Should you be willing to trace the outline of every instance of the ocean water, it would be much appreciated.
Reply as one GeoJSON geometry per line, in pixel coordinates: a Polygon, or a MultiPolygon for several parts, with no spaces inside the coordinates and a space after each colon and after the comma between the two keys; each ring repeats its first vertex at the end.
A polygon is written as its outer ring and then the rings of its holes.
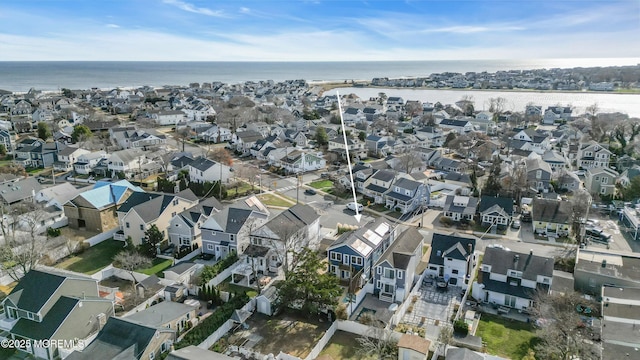
{"type": "Polygon", "coordinates": [[[640,63],[640,58],[604,58],[602,59],[555,59],[423,61],[357,62],[0,62],[0,89],[16,92],[25,92],[32,88],[51,92],[63,88],[75,89],[129,87],[141,86],[186,85],[192,82],[212,82],[237,83],[247,81],[272,80],[277,81],[299,79],[310,81],[370,80],[375,77],[409,77],[426,76],[438,72],[455,72],[482,71],[493,72],[501,70],[521,70],[547,68],[561,68],[624,65],[635,65],[640,63]]]}

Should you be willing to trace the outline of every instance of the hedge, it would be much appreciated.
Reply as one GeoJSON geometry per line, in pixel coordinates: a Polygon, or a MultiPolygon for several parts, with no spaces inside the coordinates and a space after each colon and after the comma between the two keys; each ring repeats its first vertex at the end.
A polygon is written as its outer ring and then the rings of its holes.
{"type": "Polygon", "coordinates": [[[204,285],[206,284],[220,273],[238,261],[238,256],[234,251],[226,257],[217,263],[213,265],[205,265],[200,275],[201,283],[200,285],[204,285]]]}
{"type": "Polygon", "coordinates": [[[182,348],[192,345],[197,346],[209,337],[214,332],[228,320],[230,319],[234,311],[241,308],[249,301],[249,297],[245,294],[241,294],[235,296],[228,302],[219,307],[209,316],[203,320],[186,334],[182,340],[174,345],[176,350],[182,348]]]}

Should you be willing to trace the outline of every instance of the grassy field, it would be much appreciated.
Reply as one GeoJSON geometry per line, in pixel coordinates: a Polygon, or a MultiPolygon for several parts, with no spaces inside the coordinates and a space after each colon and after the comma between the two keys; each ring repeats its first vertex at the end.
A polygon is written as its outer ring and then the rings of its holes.
{"type": "Polygon", "coordinates": [[[231,277],[229,277],[223,282],[219,285],[219,290],[223,291],[230,292],[246,293],[250,298],[254,298],[258,295],[257,291],[254,289],[230,283],[231,279],[231,277]]]}
{"type": "Polygon", "coordinates": [[[530,324],[508,319],[498,316],[486,314],[482,314],[480,322],[475,336],[480,336],[486,345],[486,350],[489,354],[493,354],[513,359],[522,359],[527,353],[528,349],[535,346],[537,339],[533,328],[530,324]]]}
{"type": "Polygon", "coordinates": [[[235,186],[231,186],[227,188],[227,196],[232,197],[236,196],[238,194],[241,196],[245,195],[248,191],[251,191],[252,187],[251,185],[245,182],[240,182],[238,185],[237,190],[235,186]]]}
{"type": "Polygon", "coordinates": [[[319,180],[308,184],[309,186],[314,188],[317,189],[325,191],[332,188],[334,183],[330,180],[319,180]]]}
{"type": "Polygon", "coordinates": [[[162,271],[172,266],[173,261],[170,259],[155,258],[152,263],[152,266],[148,268],[135,270],[138,272],[148,275],[152,275],[155,274],[159,277],[163,277],[162,271]]]}
{"type": "Polygon", "coordinates": [[[258,196],[258,197],[263,204],[267,206],[272,206],[289,207],[295,204],[295,201],[292,201],[288,199],[284,199],[278,196],[276,196],[272,194],[262,194],[258,196]]]}
{"type": "Polygon", "coordinates": [[[357,341],[357,336],[351,333],[338,330],[334,334],[318,357],[329,356],[332,360],[338,360],[377,359],[373,356],[364,356],[358,353],[359,345],[357,341]]]}
{"type": "Polygon", "coordinates": [[[54,266],[56,267],[87,274],[94,274],[111,263],[114,256],[118,253],[123,250],[123,242],[110,239],[102,242],[84,251],[83,253],[69,257],[54,266]]]}

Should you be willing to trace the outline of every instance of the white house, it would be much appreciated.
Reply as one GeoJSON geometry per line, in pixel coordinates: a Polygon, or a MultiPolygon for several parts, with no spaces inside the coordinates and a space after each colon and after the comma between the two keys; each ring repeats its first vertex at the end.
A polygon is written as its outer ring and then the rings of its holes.
{"type": "Polygon", "coordinates": [[[470,276],[473,272],[476,265],[477,257],[475,249],[476,239],[463,237],[452,234],[450,235],[435,233],[433,235],[431,252],[427,269],[425,271],[432,277],[443,277],[449,284],[462,287],[465,290],[469,285],[470,276]]]}
{"type": "Polygon", "coordinates": [[[146,154],[143,150],[136,148],[132,149],[127,149],[115,152],[110,155],[108,162],[108,170],[115,172],[120,172],[127,173],[140,168],[142,164],[146,163],[146,154]]]}
{"type": "Polygon", "coordinates": [[[147,113],[147,117],[153,119],[157,124],[162,126],[175,125],[185,120],[185,112],[178,110],[154,110],[147,113]]]}
{"type": "Polygon", "coordinates": [[[99,162],[107,157],[106,153],[103,150],[94,152],[83,154],[79,156],[74,164],[74,171],[79,174],[89,174],[92,170],[99,162]]]}
{"type": "Polygon", "coordinates": [[[203,157],[200,157],[191,162],[187,167],[189,174],[190,181],[199,183],[210,182],[218,182],[216,181],[228,182],[229,178],[230,178],[232,169],[228,166],[203,157]]]}

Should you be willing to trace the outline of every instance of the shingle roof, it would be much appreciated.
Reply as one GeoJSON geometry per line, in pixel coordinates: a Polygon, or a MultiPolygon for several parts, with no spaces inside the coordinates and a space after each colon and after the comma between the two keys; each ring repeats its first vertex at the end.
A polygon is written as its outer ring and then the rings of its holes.
{"type": "Polygon", "coordinates": [[[11,330],[11,333],[25,338],[37,340],[44,339],[51,339],[55,332],[61,325],[73,310],[80,300],[78,299],[65,296],[61,296],[46,314],[40,322],[35,327],[33,321],[21,317],[11,330]]]}
{"type": "Polygon", "coordinates": [[[29,198],[35,193],[39,192],[42,188],[39,182],[33,177],[27,177],[29,178],[22,179],[15,182],[7,182],[0,185],[0,195],[5,202],[9,204],[29,198]]]}
{"type": "Polygon", "coordinates": [[[411,257],[416,251],[417,248],[422,244],[423,236],[414,228],[409,228],[403,232],[398,237],[387,249],[376,263],[377,265],[384,261],[388,261],[394,268],[406,270],[410,261],[411,257]]]}
{"type": "Polygon", "coordinates": [[[572,204],[568,201],[562,201],[556,200],[535,198],[532,202],[532,220],[537,221],[550,222],[555,223],[568,224],[570,220],[572,211],[572,204]]]}
{"type": "Polygon", "coordinates": [[[118,318],[110,317],[96,338],[81,352],[74,352],[66,359],[73,360],[79,360],[83,359],[92,360],[109,360],[119,358],[125,353],[132,356],[124,357],[127,359],[139,359],[142,354],[153,339],[155,334],[158,329],[138,324],[118,318]]]}
{"type": "Polygon", "coordinates": [[[447,253],[459,252],[463,257],[469,256],[474,250],[475,252],[476,239],[444,234],[434,233],[431,246],[432,246],[429,264],[440,265],[444,265],[444,254],[447,253]],[[456,247],[460,244],[460,248],[456,247]],[[470,245],[472,249],[468,249],[470,245]]]}
{"type": "Polygon", "coordinates": [[[393,180],[396,174],[394,171],[386,170],[378,170],[372,177],[372,179],[380,180],[386,182],[393,180]]]}
{"type": "Polygon", "coordinates": [[[497,205],[505,211],[510,216],[513,212],[513,199],[511,198],[492,197],[488,196],[482,196],[480,202],[478,210],[481,213],[495,205],[497,205]]]}
{"type": "Polygon", "coordinates": [[[156,327],[160,327],[171,321],[176,320],[195,309],[193,306],[170,301],[164,301],[145,309],[135,313],[126,317],[126,320],[145,326],[156,327]]]}
{"type": "Polygon", "coordinates": [[[31,270],[23,277],[7,297],[19,308],[32,312],[37,313],[61,285],[65,281],[66,277],[61,275],[44,272],[37,270],[31,270]]]}
{"type": "Polygon", "coordinates": [[[492,248],[486,247],[483,259],[483,264],[491,265],[491,272],[497,274],[507,275],[507,271],[510,269],[518,271],[522,271],[522,278],[524,279],[536,281],[538,275],[552,277],[554,262],[553,258],[539,256],[531,253],[527,254],[510,251],[497,248],[492,248]]]}
{"type": "Polygon", "coordinates": [[[182,262],[178,264],[164,270],[164,272],[173,272],[179,275],[180,275],[188,271],[197,264],[190,262],[182,262]]]}

